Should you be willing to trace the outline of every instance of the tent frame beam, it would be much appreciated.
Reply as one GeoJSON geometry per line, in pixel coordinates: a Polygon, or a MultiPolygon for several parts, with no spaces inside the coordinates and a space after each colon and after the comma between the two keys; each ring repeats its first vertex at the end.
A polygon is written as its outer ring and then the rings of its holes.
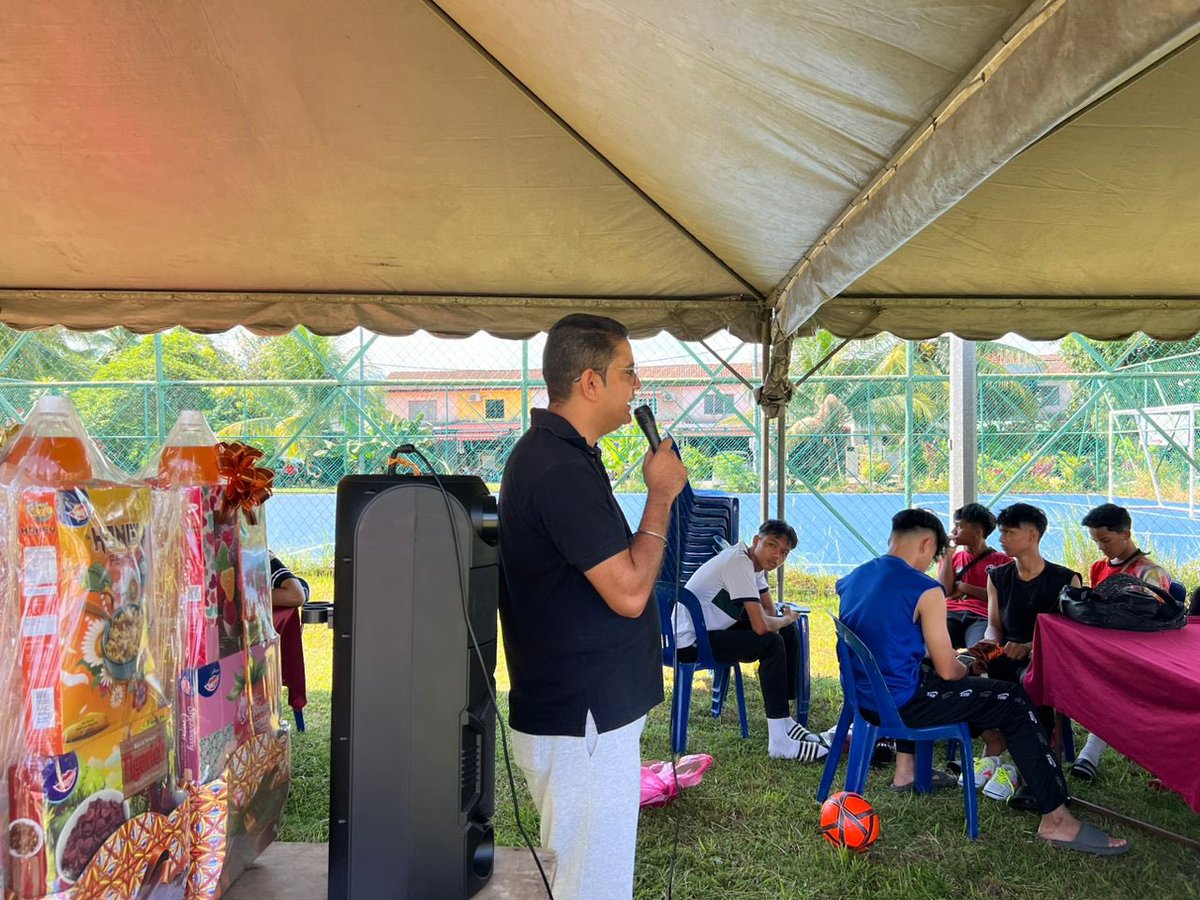
{"type": "Polygon", "coordinates": [[[795,333],[832,299],[954,205],[999,168],[1066,119],[1200,33],[1195,10],[1186,4],[1147,5],[1126,0],[1036,0],[893,154],[768,295],[782,319],[784,333],[795,333]],[[1093,35],[1106,35],[1105,52],[1096,52],[1093,35]],[[998,140],[985,143],[976,135],[994,135],[998,140]]]}

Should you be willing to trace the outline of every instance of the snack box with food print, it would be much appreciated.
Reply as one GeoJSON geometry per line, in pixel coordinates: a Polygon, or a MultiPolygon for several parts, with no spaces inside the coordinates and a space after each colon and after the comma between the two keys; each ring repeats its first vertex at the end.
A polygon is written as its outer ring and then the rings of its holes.
{"type": "Polygon", "coordinates": [[[9,896],[25,900],[70,891],[102,845],[124,822],[143,813],[168,813],[178,804],[169,784],[169,714],[166,710],[149,713],[124,728],[111,729],[64,754],[49,757],[31,756],[9,769],[9,822],[6,844],[9,896]]]}
{"type": "Polygon", "coordinates": [[[148,555],[149,490],[145,487],[97,484],[69,489],[24,489],[17,493],[21,682],[25,726],[24,743],[26,752],[57,756],[99,733],[124,726],[134,718],[158,708],[163,700],[153,681],[153,669],[147,653],[144,599],[150,570],[148,555]]]}
{"type": "Polygon", "coordinates": [[[179,758],[178,768],[183,781],[207,783],[222,775],[232,752],[256,734],[276,734],[280,726],[280,677],[277,644],[253,645],[250,649],[196,669],[186,670],[180,676],[178,692],[179,758]]]}

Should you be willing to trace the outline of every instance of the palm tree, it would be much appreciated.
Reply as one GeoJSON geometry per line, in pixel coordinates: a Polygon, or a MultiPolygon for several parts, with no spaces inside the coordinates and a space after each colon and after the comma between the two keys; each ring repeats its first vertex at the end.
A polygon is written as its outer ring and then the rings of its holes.
{"type": "MultiPolygon", "coordinates": [[[[911,343],[887,334],[849,343],[818,374],[798,388],[789,408],[789,434],[792,438],[791,468],[814,484],[820,479],[840,481],[859,476],[870,490],[880,477],[897,476],[902,472],[897,453],[911,434],[915,446],[903,453],[918,477],[938,469],[938,459],[947,455],[947,427],[949,411],[948,341],[944,339],[911,343]],[[864,452],[857,473],[846,471],[846,449],[857,444],[864,452]],[[860,376],[855,380],[838,380],[843,376],[860,376]]],[[[1015,379],[988,383],[980,416],[981,422],[995,420],[1002,412],[1005,419],[1037,420],[1038,398],[1031,382],[1015,379]]],[[[1006,374],[1006,366],[1018,362],[1035,372],[1044,368],[1039,357],[1004,345],[1002,362],[995,351],[1003,345],[982,344],[976,370],[982,374],[1006,374]]],[[[796,341],[793,350],[793,373],[803,373],[837,344],[837,339],[821,331],[813,337],[796,341]]]]}
{"type": "Polygon", "coordinates": [[[0,420],[21,421],[37,399],[57,382],[90,380],[98,368],[117,351],[136,341],[136,337],[121,327],[98,332],[74,332],[60,326],[19,332],[0,324],[0,420]],[[22,383],[38,382],[46,387],[15,386],[13,382],[22,383]]]}
{"type": "Polygon", "coordinates": [[[242,440],[266,451],[268,464],[277,468],[281,485],[330,485],[357,467],[365,471],[381,471],[390,450],[397,444],[430,434],[433,430],[420,415],[413,419],[398,417],[387,408],[382,388],[346,389],[340,382],[346,380],[347,355],[328,337],[318,336],[300,327],[283,336],[243,343],[247,380],[271,380],[277,384],[237,387],[237,407],[242,417],[221,425],[216,434],[224,440],[242,440]]]}

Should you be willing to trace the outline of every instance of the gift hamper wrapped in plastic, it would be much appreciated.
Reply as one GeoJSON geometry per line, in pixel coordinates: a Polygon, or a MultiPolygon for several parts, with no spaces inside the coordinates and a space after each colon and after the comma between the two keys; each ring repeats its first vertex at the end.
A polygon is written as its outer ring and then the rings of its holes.
{"type": "Polygon", "coordinates": [[[154,521],[176,520],[180,528],[155,528],[155,556],[175,574],[163,603],[174,603],[183,611],[179,661],[172,693],[177,730],[176,755],[180,782],[188,792],[192,809],[192,862],[188,876],[188,897],[217,897],[275,837],[290,782],[289,735],[279,716],[281,693],[278,642],[271,618],[269,562],[263,501],[269,496],[273,474],[258,465],[262,453],[245,445],[218,442],[200,412],[183,411],[146,476],[153,487],[154,521]]]}
{"type": "Polygon", "coordinates": [[[200,414],[184,413],[148,472],[135,479],[116,470],[85,432],[77,412],[64,397],[44,397],[0,452],[0,690],[10,708],[0,710],[0,794],[4,794],[2,856],[7,900],[217,897],[275,836],[290,780],[289,736],[279,720],[280,682],[275,631],[271,623],[268,550],[261,503],[270,493],[271,472],[256,465],[261,454],[247,446],[218,444],[200,414]]]}
{"type": "MultiPolygon", "coordinates": [[[[6,896],[22,900],[45,897],[66,898],[181,895],[191,846],[187,804],[172,771],[174,723],[168,688],[177,676],[154,658],[149,637],[156,575],[151,538],[152,495],[149,486],[116,470],[87,435],[74,408],[65,397],[47,396],[39,401],[18,433],[6,442],[0,470],[1,641],[12,650],[12,666],[0,669],[0,679],[9,681],[0,743],[7,800],[3,848],[6,896]]],[[[164,642],[170,643],[170,624],[163,621],[164,642]]]]}

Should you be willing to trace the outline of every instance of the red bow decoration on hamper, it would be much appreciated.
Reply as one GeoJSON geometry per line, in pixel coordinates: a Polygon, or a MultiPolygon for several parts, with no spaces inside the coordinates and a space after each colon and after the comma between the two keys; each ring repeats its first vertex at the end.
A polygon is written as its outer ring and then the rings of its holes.
{"type": "Polygon", "coordinates": [[[222,508],[227,514],[239,509],[244,511],[250,524],[256,524],[254,510],[271,496],[275,472],[255,463],[265,455],[262,450],[237,442],[223,442],[218,445],[218,469],[222,478],[226,480],[222,496],[222,508]]]}

